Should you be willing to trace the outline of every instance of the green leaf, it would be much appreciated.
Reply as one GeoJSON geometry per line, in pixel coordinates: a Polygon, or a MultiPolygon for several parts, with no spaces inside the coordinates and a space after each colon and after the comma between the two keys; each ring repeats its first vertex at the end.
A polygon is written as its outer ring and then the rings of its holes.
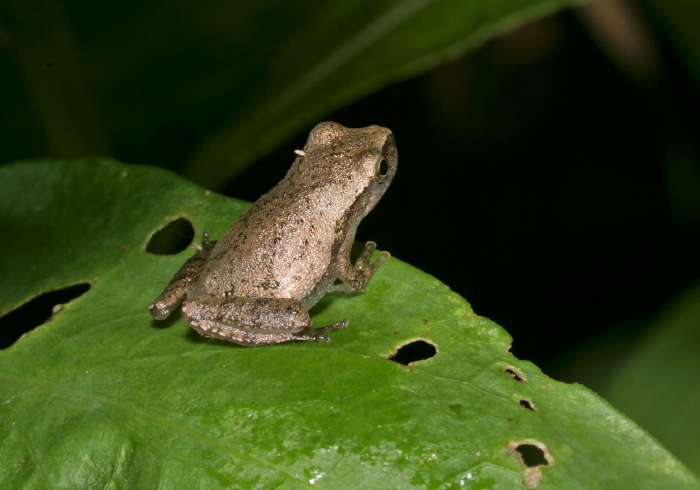
{"type": "Polygon", "coordinates": [[[328,2],[319,7],[296,28],[290,30],[281,48],[274,54],[274,62],[267,66],[265,81],[245,95],[253,103],[243,105],[242,110],[221,130],[211,137],[191,159],[183,174],[202,185],[213,185],[234,175],[242,168],[302,128],[342,105],[391,83],[418,74],[448,59],[453,59],[487,39],[509,31],[528,21],[580,1],[564,0],[527,0],[516,2],[485,0],[401,0],[397,1],[354,0],[341,2],[328,2]]]}
{"type": "Polygon", "coordinates": [[[632,352],[625,355],[622,365],[606,375],[606,383],[601,387],[603,395],[608,395],[618,408],[643,425],[656,437],[670,448],[693,470],[700,471],[700,425],[693,422],[700,411],[700,392],[697,388],[697,381],[700,376],[700,289],[700,282],[671,304],[632,352]]]}
{"type": "Polygon", "coordinates": [[[700,17],[700,5],[696,2],[689,2],[685,0],[644,0],[643,2],[651,17],[658,22],[660,28],[669,39],[684,60],[695,77],[696,81],[700,81],[700,33],[697,28],[700,17]]]}
{"type": "Polygon", "coordinates": [[[361,295],[329,294],[312,313],[316,326],[350,317],[350,327],[333,333],[331,343],[295,343],[250,349],[200,337],[180,319],[156,323],[147,308],[192,250],[169,257],[146,253],[149,238],[169,221],[183,216],[192,222],[198,237],[206,229],[216,238],[246,205],[209,192],[167,172],[153,168],[123,165],[109,160],[80,160],[15,164],[0,169],[0,218],[1,222],[0,311],[8,312],[39,293],[77,283],[90,282],[90,291],[66,305],[49,320],[0,353],[0,488],[93,488],[110,486],[144,488],[458,488],[540,488],[699,488],[700,481],[645,432],[584,387],[551,381],[533,364],[514,358],[508,351],[511,339],[500,326],[474,314],[468,303],[432,277],[394,258],[384,264],[361,295]],[[406,366],[388,359],[400,346],[420,339],[435,346],[435,356],[406,366]]]}

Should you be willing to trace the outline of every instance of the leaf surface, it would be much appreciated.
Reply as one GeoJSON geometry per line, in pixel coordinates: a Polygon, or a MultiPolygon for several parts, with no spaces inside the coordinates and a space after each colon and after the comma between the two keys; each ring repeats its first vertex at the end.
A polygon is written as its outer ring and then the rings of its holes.
{"type": "Polygon", "coordinates": [[[694,471],[700,471],[700,449],[697,442],[700,437],[700,425],[694,422],[696,415],[700,410],[700,392],[697,381],[700,374],[700,284],[696,283],[693,287],[676,299],[654,323],[631,352],[626,353],[620,366],[606,376],[606,383],[601,386],[601,393],[614,401],[614,405],[642,425],[669,448],[694,471]]]}
{"type": "Polygon", "coordinates": [[[207,191],[165,171],[101,160],[20,163],[0,168],[0,222],[5,236],[1,242],[0,311],[5,313],[43,292],[87,281],[91,289],[59,310],[50,321],[30,332],[0,354],[0,486],[4,488],[77,488],[127,485],[142,488],[524,488],[528,480],[530,488],[698,488],[698,480],[649,435],[583,386],[559,383],[546,377],[532,364],[509,354],[510,337],[500,326],[475,314],[468,303],[435,279],[395,258],[383,265],[361,295],[328,294],[311,313],[317,326],[349,317],[350,327],[333,333],[331,343],[295,343],[250,349],[200,337],[179,318],[156,323],[147,308],[192,251],[159,257],[145,252],[150,237],[168,222],[182,216],[193,223],[198,238],[205,229],[217,238],[246,205],[207,191]],[[438,350],[432,358],[405,365],[386,359],[402,346],[422,338],[438,350]],[[519,446],[533,454],[524,457],[527,469],[514,450],[519,446]]]}

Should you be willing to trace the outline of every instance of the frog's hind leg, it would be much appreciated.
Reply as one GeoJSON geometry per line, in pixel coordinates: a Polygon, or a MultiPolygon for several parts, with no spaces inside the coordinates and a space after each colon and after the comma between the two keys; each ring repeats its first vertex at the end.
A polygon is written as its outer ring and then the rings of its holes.
{"type": "Polygon", "coordinates": [[[165,289],[154,302],[150,305],[149,310],[152,316],[158,320],[162,320],[168,317],[175,308],[183,301],[188,287],[193,280],[197,278],[199,273],[209,257],[217,241],[209,241],[208,236],[208,232],[204,234],[203,245],[180,269],[175,275],[165,289]]]}
{"type": "Polygon", "coordinates": [[[233,297],[209,304],[205,304],[189,301],[182,306],[181,313],[186,322],[203,336],[220,339],[246,346],[255,346],[276,344],[294,341],[330,341],[330,338],[321,334],[347,326],[347,319],[324,328],[310,328],[311,320],[301,303],[290,299],[266,299],[262,301],[258,298],[237,298],[233,297]]]}
{"type": "MultiPolygon", "coordinates": [[[[329,327],[317,328],[307,328],[299,332],[292,332],[264,333],[252,332],[233,327],[223,326],[207,320],[203,320],[195,323],[189,324],[202,335],[206,337],[215,338],[244,346],[263,346],[290,342],[301,341],[330,342],[332,337],[322,334],[329,327]]],[[[333,330],[347,326],[347,322],[338,322],[338,324],[333,330]]]]}

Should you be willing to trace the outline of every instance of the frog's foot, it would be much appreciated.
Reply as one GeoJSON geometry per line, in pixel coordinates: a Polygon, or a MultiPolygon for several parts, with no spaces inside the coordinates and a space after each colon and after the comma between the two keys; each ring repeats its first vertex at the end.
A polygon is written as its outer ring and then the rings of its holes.
{"type": "Polygon", "coordinates": [[[332,338],[321,334],[347,327],[349,324],[348,318],[324,327],[314,328],[308,327],[294,335],[294,341],[311,341],[330,342],[332,338]]]}
{"type": "Polygon", "coordinates": [[[349,319],[345,319],[330,325],[324,327],[312,328],[308,328],[298,333],[303,333],[307,331],[322,333],[330,332],[336,330],[347,327],[350,323],[349,319]]]}
{"type": "Polygon", "coordinates": [[[370,264],[369,260],[376,247],[376,243],[372,241],[368,241],[365,246],[365,249],[363,253],[357,260],[355,264],[355,268],[365,273],[369,277],[385,262],[391,257],[390,253],[386,251],[382,251],[377,259],[370,264]]]}
{"type": "Polygon", "coordinates": [[[338,275],[343,284],[333,285],[327,291],[334,291],[341,290],[347,293],[353,293],[362,292],[365,288],[370,279],[379,267],[391,257],[390,252],[382,251],[378,258],[371,263],[369,261],[372,254],[376,249],[376,242],[370,241],[366,243],[364,251],[354,264],[349,266],[341,263],[338,275]]]}

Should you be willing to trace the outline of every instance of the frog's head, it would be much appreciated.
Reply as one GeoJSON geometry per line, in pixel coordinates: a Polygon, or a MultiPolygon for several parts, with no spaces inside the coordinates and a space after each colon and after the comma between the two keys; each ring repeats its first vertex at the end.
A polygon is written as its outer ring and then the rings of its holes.
{"type": "Polygon", "coordinates": [[[365,210],[365,214],[374,206],[391,182],[396,172],[398,159],[394,136],[389,129],[374,125],[363,128],[347,128],[335,122],[323,122],[314,127],[310,133],[301,158],[304,162],[307,183],[313,182],[316,186],[323,182],[341,186],[351,194],[346,196],[357,201],[365,210]]]}

